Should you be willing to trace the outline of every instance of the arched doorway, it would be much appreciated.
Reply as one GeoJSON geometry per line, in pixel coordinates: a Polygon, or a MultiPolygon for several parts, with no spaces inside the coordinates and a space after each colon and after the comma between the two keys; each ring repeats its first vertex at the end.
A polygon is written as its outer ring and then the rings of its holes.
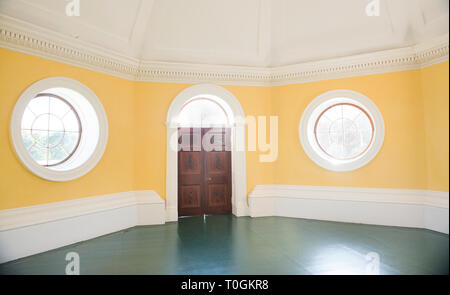
{"type": "Polygon", "coordinates": [[[176,96],[169,109],[167,117],[167,153],[166,158],[167,162],[166,173],[166,221],[178,221],[178,129],[187,123],[192,127],[203,127],[220,126],[230,128],[231,132],[231,189],[232,213],[237,216],[241,216],[248,215],[248,207],[246,201],[246,173],[245,150],[245,116],[241,105],[231,92],[219,86],[207,84],[199,84],[186,89],[176,96]],[[191,108],[197,110],[197,115],[195,112],[182,112],[187,108],[191,108]],[[207,116],[212,113],[215,115],[207,116]],[[199,106],[203,103],[203,107],[199,106]]]}

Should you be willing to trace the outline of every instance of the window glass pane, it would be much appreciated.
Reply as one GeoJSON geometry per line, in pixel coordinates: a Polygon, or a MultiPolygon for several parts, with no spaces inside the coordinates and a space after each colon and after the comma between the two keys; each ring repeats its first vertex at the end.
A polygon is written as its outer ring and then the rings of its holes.
{"type": "Polygon", "coordinates": [[[372,130],[372,127],[370,119],[365,115],[362,115],[358,117],[358,118],[355,122],[360,130],[368,131],[372,130]]]}
{"type": "Polygon", "coordinates": [[[36,143],[40,146],[45,147],[47,147],[48,143],[48,131],[45,131],[33,130],[31,134],[32,134],[32,137],[36,143]]]}
{"type": "Polygon", "coordinates": [[[26,108],[24,113],[22,117],[22,121],[21,125],[22,129],[31,129],[33,122],[35,118],[35,115],[28,109],[30,108],[26,108]]]}
{"type": "Polygon", "coordinates": [[[47,161],[47,149],[39,146],[37,145],[33,145],[29,150],[29,152],[31,156],[38,164],[42,165],[46,165],[47,161]]]}
{"type": "Polygon", "coordinates": [[[57,146],[61,144],[64,136],[64,132],[49,132],[49,148],[57,146]]]}
{"type": "Polygon", "coordinates": [[[333,122],[334,121],[342,117],[342,107],[340,106],[335,106],[337,107],[332,107],[327,110],[323,115],[325,118],[333,122]]]}
{"type": "Polygon", "coordinates": [[[56,146],[52,148],[50,148],[49,153],[49,158],[48,165],[53,165],[65,160],[68,155],[61,146],[56,146]]]}
{"type": "Polygon", "coordinates": [[[217,102],[207,99],[195,99],[185,105],[180,113],[178,118],[178,122],[183,126],[187,126],[198,125],[202,126],[213,125],[224,125],[228,124],[228,120],[227,116],[225,112],[222,108],[217,102]]]}
{"type": "Polygon", "coordinates": [[[360,155],[366,150],[371,143],[373,135],[373,126],[370,118],[365,111],[355,105],[345,103],[337,104],[327,109],[321,113],[315,126],[316,142],[323,151],[331,157],[337,159],[342,160],[351,159],[360,155]]]}
{"type": "Polygon", "coordinates": [[[365,130],[361,131],[361,141],[363,146],[367,147],[370,143],[372,139],[373,133],[373,132],[368,130],[365,130]]]}
{"type": "Polygon", "coordinates": [[[67,131],[78,132],[79,130],[79,123],[78,119],[73,111],[69,111],[64,117],[62,121],[64,125],[65,130],[67,131]]]}
{"type": "Polygon", "coordinates": [[[317,139],[321,147],[326,150],[329,149],[331,143],[330,139],[330,135],[327,133],[318,133],[317,135],[317,139]]]}
{"type": "Polygon", "coordinates": [[[56,116],[52,114],[49,117],[49,128],[47,128],[51,131],[56,131],[63,132],[64,130],[64,126],[62,121],[56,116]]]}
{"type": "Polygon", "coordinates": [[[61,118],[71,109],[69,105],[65,102],[59,99],[55,98],[51,98],[50,101],[50,107],[51,113],[60,118],[61,118]]]}
{"type": "Polygon", "coordinates": [[[360,117],[362,112],[357,108],[353,106],[349,105],[342,105],[344,117],[349,119],[353,121],[354,120],[360,117]]]}
{"type": "Polygon", "coordinates": [[[31,127],[34,130],[44,131],[48,130],[49,126],[49,121],[50,117],[49,114],[45,113],[37,116],[33,123],[31,127]]]}
{"type": "Polygon", "coordinates": [[[33,99],[32,99],[28,105],[28,107],[33,113],[37,115],[40,114],[44,114],[49,112],[49,98],[47,97],[37,97],[33,99]]]}
{"type": "Polygon", "coordinates": [[[327,150],[328,154],[332,155],[334,158],[338,159],[343,158],[343,148],[342,144],[338,144],[334,143],[330,145],[330,146],[327,150]]]}
{"type": "Polygon", "coordinates": [[[332,121],[327,118],[324,116],[322,116],[320,120],[318,122],[316,127],[317,133],[329,133],[331,124],[332,121]]]}
{"type": "Polygon", "coordinates": [[[31,135],[31,131],[29,130],[22,130],[22,138],[26,149],[28,149],[34,144],[34,140],[31,135]]]}
{"type": "Polygon", "coordinates": [[[57,165],[68,159],[73,153],[77,147],[81,137],[81,132],[80,128],[81,124],[76,112],[66,99],[61,98],[55,95],[48,94],[44,95],[39,95],[31,100],[24,113],[22,119],[22,138],[25,146],[34,160],[41,165],[48,166],[57,165]]]}
{"type": "Polygon", "coordinates": [[[76,133],[66,132],[62,141],[62,146],[69,154],[73,152],[76,147],[78,143],[79,135],[76,133]]]}

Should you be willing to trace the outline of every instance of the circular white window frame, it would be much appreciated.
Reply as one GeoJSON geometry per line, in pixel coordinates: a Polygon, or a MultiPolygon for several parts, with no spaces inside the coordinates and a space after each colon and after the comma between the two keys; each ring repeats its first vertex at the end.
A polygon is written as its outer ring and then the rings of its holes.
{"type": "Polygon", "coordinates": [[[86,86],[79,82],[68,78],[60,77],[54,77],[41,80],[33,84],[22,93],[15,106],[12,115],[10,127],[10,135],[13,146],[20,160],[31,172],[40,177],[47,180],[60,182],[73,180],[82,177],[95,167],[103,155],[108,141],[108,120],[104,109],[100,101],[93,91],[86,86]],[[98,140],[92,148],[88,155],[83,154],[83,149],[80,150],[78,159],[84,159],[72,168],[69,164],[57,166],[53,169],[39,165],[31,156],[24,145],[21,132],[22,117],[26,108],[31,100],[38,94],[53,88],[64,88],[76,92],[85,98],[94,112],[96,116],[98,127],[98,140]]]}
{"type": "Polygon", "coordinates": [[[310,159],[323,168],[332,171],[341,172],[352,171],[361,168],[373,160],[380,150],[384,142],[385,130],[384,120],[378,108],[369,98],[362,94],[351,90],[334,90],[325,93],[315,98],[306,108],[300,119],[299,130],[299,137],[304,150],[310,159]],[[371,144],[367,150],[363,154],[356,158],[348,160],[340,160],[334,159],[328,156],[319,148],[313,135],[313,127],[319,115],[327,108],[339,102],[346,102],[354,104],[364,109],[372,119],[374,127],[374,136],[371,144]]]}

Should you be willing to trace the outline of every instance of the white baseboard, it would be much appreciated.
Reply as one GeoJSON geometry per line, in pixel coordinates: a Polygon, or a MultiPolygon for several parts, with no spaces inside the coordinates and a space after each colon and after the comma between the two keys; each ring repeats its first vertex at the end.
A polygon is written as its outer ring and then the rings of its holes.
{"type": "Polygon", "coordinates": [[[14,209],[0,210],[0,264],[9,261],[39,253],[76,243],[139,225],[165,224],[165,203],[155,191],[132,191],[120,193],[33,206],[14,209]]]}
{"type": "Polygon", "coordinates": [[[449,193],[419,190],[374,189],[362,188],[307,186],[279,185],[258,185],[249,195],[250,216],[254,217],[271,216],[279,216],[356,223],[421,228],[429,229],[449,234],[449,193]]]}
{"type": "Polygon", "coordinates": [[[168,208],[167,206],[165,215],[166,217],[166,222],[174,222],[178,221],[178,213],[177,208],[169,207],[168,208]]]}
{"type": "MultiPolygon", "coordinates": [[[[132,191],[127,192],[6,210],[0,210],[0,264],[9,261],[65,246],[139,225],[163,224],[167,221],[177,221],[178,217],[174,208],[166,208],[163,201],[155,191],[132,191]]],[[[372,189],[359,188],[262,185],[256,187],[249,196],[249,215],[253,217],[270,216],[280,216],[356,223],[425,228],[449,234],[449,193],[414,190],[372,189]]],[[[239,215],[247,215],[247,208],[234,208],[233,213],[239,215]]]]}
{"type": "Polygon", "coordinates": [[[238,217],[246,216],[250,216],[249,211],[249,207],[245,205],[240,205],[234,206],[233,204],[232,209],[233,216],[234,215],[238,217]]]}

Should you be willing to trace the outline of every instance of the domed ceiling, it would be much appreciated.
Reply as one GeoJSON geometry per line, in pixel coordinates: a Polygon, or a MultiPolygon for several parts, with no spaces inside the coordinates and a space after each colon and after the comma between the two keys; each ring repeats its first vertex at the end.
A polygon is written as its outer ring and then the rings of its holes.
{"type": "Polygon", "coordinates": [[[74,47],[87,48],[94,52],[139,63],[160,62],[169,64],[174,63],[197,65],[222,65],[266,69],[409,47],[443,36],[448,40],[449,0],[225,0],[40,0],[0,0],[0,25],[17,28],[42,39],[59,40],[74,47]],[[79,2],[79,17],[76,7],[79,2]]]}

